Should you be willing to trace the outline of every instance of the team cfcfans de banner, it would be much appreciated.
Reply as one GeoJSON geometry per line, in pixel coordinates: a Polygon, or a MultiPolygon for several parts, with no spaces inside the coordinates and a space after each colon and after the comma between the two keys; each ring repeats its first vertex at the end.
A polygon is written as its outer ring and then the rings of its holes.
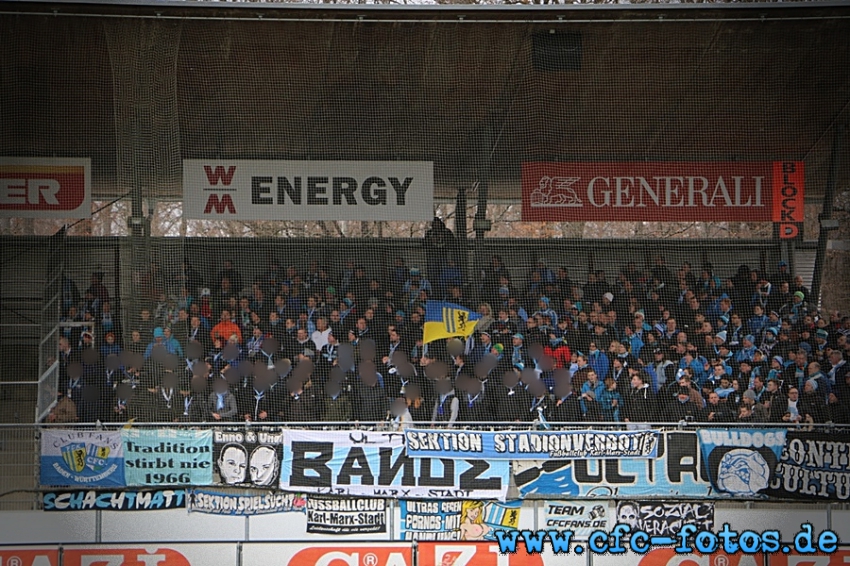
{"type": "Polygon", "coordinates": [[[405,446],[408,457],[424,458],[457,459],[480,458],[488,460],[536,460],[548,458],[557,459],[579,459],[592,458],[596,459],[653,458],[657,455],[659,432],[650,430],[638,431],[568,431],[552,432],[530,431],[488,432],[444,430],[408,430],[405,434],[405,446]]]}
{"type": "Polygon", "coordinates": [[[508,461],[489,461],[485,459],[454,460],[410,457],[405,454],[404,434],[390,432],[285,430],[284,434],[283,455],[280,477],[280,486],[282,490],[332,495],[345,495],[399,498],[505,499],[508,487],[510,465],[508,461]]]}

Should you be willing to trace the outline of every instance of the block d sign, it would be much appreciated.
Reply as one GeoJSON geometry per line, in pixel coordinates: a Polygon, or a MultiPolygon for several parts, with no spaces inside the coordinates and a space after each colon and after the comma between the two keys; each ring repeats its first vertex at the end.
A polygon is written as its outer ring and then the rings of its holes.
{"type": "Polygon", "coordinates": [[[0,217],[55,218],[87,218],[91,216],[91,167],[89,159],[35,158],[0,157],[0,217]]]}
{"type": "Polygon", "coordinates": [[[433,215],[433,164],[429,162],[307,161],[210,160],[193,160],[183,161],[184,212],[188,218],[232,220],[404,220],[408,221],[429,220],[433,215]]]}

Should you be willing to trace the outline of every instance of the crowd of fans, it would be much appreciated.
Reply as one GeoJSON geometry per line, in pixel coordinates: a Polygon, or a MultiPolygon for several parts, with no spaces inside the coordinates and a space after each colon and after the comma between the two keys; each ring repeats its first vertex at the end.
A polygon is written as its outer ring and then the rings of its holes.
{"type": "Polygon", "coordinates": [[[94,331],[66,327],[60,342],[60,400],[47,419],[57,422],[122,422],[130,419],[158,422],[263,421],[389,422],[396,426],[491,422],[727,422],[850,423],[850,377],[848,370],[850,316],[821,312],[808,302],[809,292],[783,261],[770,274],[741,265],[733,276],[722,279],[707,262],[697,268],[687,262],[671,270],[660,255],[645,271],[628,262],[609,283],[603,270],[589,273],[584,283],[571,280],[569,270],[539,261],[520,278],[496,255],[465,284],[455,256],[452,233],[436,221],[426,238],[427,267],[424,271],[397,256],[383,277],[369,277],[364,267],[351,258],[337,271],[313,261],[301,268],[270,258],[262,275],[249,278],[226,259],[216,276],[206,281],[188,262],[168,277],[154,265],[142,280],[141,307],[125,330],[111,309],[109,293],[96,273],[82,297],[68,280],[63,294],[67,321],[93,321],[94,331]],[[455,303],[482,315],[469,339],[451,339],[422,344],[426,302],[435,300],[455,303]]]}

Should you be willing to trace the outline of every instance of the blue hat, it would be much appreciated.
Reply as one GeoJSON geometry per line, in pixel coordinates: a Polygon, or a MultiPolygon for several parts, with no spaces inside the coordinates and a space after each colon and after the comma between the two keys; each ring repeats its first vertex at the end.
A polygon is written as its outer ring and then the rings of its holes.
{"type": "Polygon", "coordinates": [[[828,339],[828,332],[824,329],[818,329],[815,335],[819,338],[828,339]]]}
{"type": "Polygon", "coordinates": [[[405,317],[406,315],[406,313],[404,311],[400,310],[395,312],[396,316],[405,317]]]}
{"type": "Polygon", "coordinates": [[[752,343],[755,343],[755,336],[751,334],[749,334],[744,337],[744,340],[748,341],[752,343]]]}
{"type": "Polygon", "coordinates": [[[778,266],[781,267],[787,267],[788,265],[789,264],[785,261],[783,260],[779,262],[778,266]]]}
{"type": "Polygon", "coordinates": [[[812,349],[811,345],[807,342],[800,342],[799,347],[799,349],[804,350],[807,354],[811,354],[812,350],[812,349]]]}
{"type": "Polygon", "coordinates": [[[725,343],[727,339],[727,332],[725,331],[721,331],[716,334],[716,338],[720,339],[722,343],[725,343]]]}
{"type": "Polygon", "coordinates": [[[725,324],[728,324],[729,322],[729,316],[725,315],[723,315],[718,318],[725,324]]]}
{"type": "Polygon", "coordinates": [[[344,298],[342,302],[349,308],[353,306],[353,301],[349,298],[344,298]]]}
{"type": "Polygon", "coordinates": [[[164,332],[162,328],[158,327],[154,329],[153,333],[153,337],[156,338],[160,338],[164,336],[164,332]]]}
{"type": "Polygon", "coordinates": [[[505,286],[501,286],[503,287],[500,287],[499,292],[501,294],[510,294],[510,290],[509,287],[505,286]]]}
{"type": "Polygon", "coordinates": [[[550,301],[549,298],[545,297],[541,297],[539,300],[543,302],[545,303],[543,304],[549,305],[550,301]]]}
{"type": "Polygon", "coordinates": [[[775,335],[773,336],[777,336],[779,335],[779,331],[778,328],[774,327],[770,327],[766,329],[766,332],[770,332],[771,333],[775,335]]]}
{"type": "Polygon", "coordinates": [[[513,335],[513,338],[516,339],[524,340],[524,338],[523,334],[519,333],[517,333],[513,335]]]}
{"type": "Polygon", "coordinates": [[[410,269],[410,275],[413,276],[417,276],[421,273],[419,268],[418,268],[415,267],[410,269]]]}

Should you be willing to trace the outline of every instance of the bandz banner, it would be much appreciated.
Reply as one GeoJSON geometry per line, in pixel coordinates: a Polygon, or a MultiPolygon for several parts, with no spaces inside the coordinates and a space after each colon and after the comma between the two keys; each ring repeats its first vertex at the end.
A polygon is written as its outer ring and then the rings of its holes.
{"type": "Polygon", "coordinates": [[[386,499],[349,497],[343,498],[311,495],[307,500],[307,533],[318,534],[347,535],[378,533],[387,533],[387,503],[386,499]]]}
{"type": "Polygon", "coordinates": [[[216,483],[232,486],[268,488],[277,486],[279,481],[280,462],[282,458],[282,431],[278,428],[253,428],[247,431],[244,427],[240,429],[214,429],[213,434],[213,456],[215,463],[216,483]]]}
{"type": "Polygon", "coordinates": [[[124,444],[126,484],[130,486],[139,485],[145,486],[168,485],[208,485],[212,483],[212,430],[172,429],[134,429],[122,429],[121,433],[124,444]]]}
{"type": "Polygon", "coordinates": [[[526,497],[534,494],[562,498],[588,498],[647,497],[707,498],[728,496],[713,489],[702,467],[702,459],[699,453],[696,433],[691,431],[676,431],[660,433],[656,458],[644,459],[627,458],[602,460],[598,459],[515,461],[513,467],[515,482],[521,496],[526,497]]]}
{"type": "Polygon", "coordinates": [[[654,502],[621,501],[617,503],[616,522],[629,525],[633,532],[637,530],[643,530],[651,536],[668,537],[675,538],[682,527],[686,524],[695,525],[698,530],[714,531],[714,502],[680,502],[676,503],[654,502]]]}
{"type": "Polygon", "coordinates": [[[399,498],[505,499],[509,482],[510,462],[479,459],[460,460],[421,458],[412,458],[405,455],[404,435],[400,433],[355,431],[317,431],[285,430],[280,486],[282,490],[333,495],[346,495],[399,498]]]}
{"type": "Polygon", "coordinates": [[[573,532],[573,540],[587,540],[591,533],[597,530],[609,530],[609,510],[607,501],[594,502],[590,501],[554,501],[550,500],[544,502],[544,530],[569,530],[573,532]]]}
{"type": "Polygon", "coordinates": [[[486,432],[455,430],[407,430],[405,434],[405,446],[407,457],[420,457],[458,459],[481,458],[489,460],[535,460],[549,458],[565,459],[584,458],[605,459],[642,458],[654,458],[657,454],[659,432],[650,430],[642,431],[569,431],[551,432],[529,431],[486,432]]]}
{"type": "Polygon", "coordinates": [[[46,486],[121,487],[125,485],[125,461],[121,434],[117,432],[94,431],[56,430],[44,429],[41,433],[40,484],[46,486]]]}
{"type": "Polygon", "coordinates": [[[401,521],[400,540],[496,541],[494,532],[500,530],[516,530],[519,525],[519,516],[521,508],[521,501],[491,502],[476,500],[450,501],[412,501],[400,500],[401,521]]]}
{"type": "Polygon", "coordinates": [[[184,212],[187,218],[230,220],[391,220],[424,221],[433,218],[433,162],[377,161],[299,161],[192,159],[183,161],[184,212]]]}
{"type": "Polygon", "coordinates": [[[772,475],[781,455],[785,443],[786,431],[779,429],[721,429],[701,429],[697,431],[701,451],[712,485],[719,491],[739,497],[754,497],[769,487],[772,475]]]}
{"type": "Polygon", "coordinates": [[[112,491],[104,491],[82,490],[47,492],[43,494],[43,511],[70,511],[93,510],[124,511],[141,511],[175,509],[186,508],[186,502],[185,491],[181,489],[174,490],[112,491]]]}
{"type": "Polygon", "coordinates": [[[187,508],[189,512],[197,512],[216,515],[245,516],[291,512],[305,512],[306,501],[303,495],[299,494],[267,491],[262,493],[236,492],[227,492],[214,490],[193,488],[187,491],[187,508]]]}
{"type": "Polygon", "coordinates": [[[771,162],[571,162],[561,163],[531,162],[522,164],[522,221],[665,221],[688,222],[727,221],[773,222],[781,239],[791,239],[801,237],[804,208],[804,163],[799,161],[775,161],[771,162]]]}
{"type": "Polygon", "coordinates": [[[788,432],[786,442],[769,487],[763,492],[773,497],[815,500],[847,501],[850,497],[850,435],[843,433],[788,432]]]}

